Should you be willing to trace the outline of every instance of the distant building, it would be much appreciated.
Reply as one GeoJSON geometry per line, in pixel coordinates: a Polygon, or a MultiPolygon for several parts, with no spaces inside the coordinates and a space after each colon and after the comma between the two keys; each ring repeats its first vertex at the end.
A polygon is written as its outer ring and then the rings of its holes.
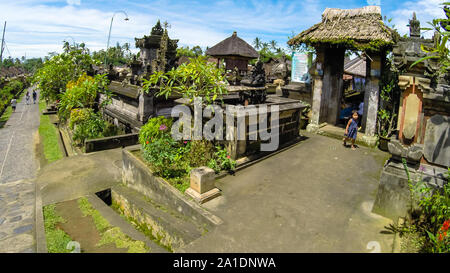
{"type": "Polygon", "coordinates": [[[344,73],[343,77],[344,83],[344,93],[347,94],[357,92],[364,92],[364,87],[366,75],[366,61],[364,56],[359,56],[351,60],[349,59],[344,59],[344,73]]]}
{"type": "Polygon", "coordinates": [[[216,58],[218,66],[225,65],[225,70],[233,70],[236,66],[242,75],[247,74],[248,68],[248,62],[259,57],[259,53],[250,45],[242,39],[238,37],[236,32],[234,32],[233,35],[227,38],[214,46],[210,48],[206,51],[206,55],[216,58]],[[220,62],[224,59],[224,64],[220,62]]]}

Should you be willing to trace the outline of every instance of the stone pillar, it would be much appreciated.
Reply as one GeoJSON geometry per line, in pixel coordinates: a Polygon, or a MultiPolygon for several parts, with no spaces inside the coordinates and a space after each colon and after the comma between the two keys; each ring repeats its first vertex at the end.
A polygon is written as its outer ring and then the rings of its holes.
{"type": "Polygon", "coordinates": [[[365,136],[363,136],[363,140],[370,146],[374,146],[377,140],[376,131],[379,96],[380,89],[379,84],[380,76],[382,72],[382,54],[378,53],[374,54],[370,54],[366,61],[367,65],[367,75],[365,87],[364,107],[364,111],[362,123],[363,128],[365,128],[365,136]]]}
{"type": "Polygon", "coordinates": [[[215,171],[207,167],[198,167],[200,168],[193,169],[190,174],[190,186],[185,193],[189,196],[193,198],[196,202],[201,204],[220,196],[220,190],[215,187],[215,171]]]}
{"type": "Polygon", "coordinates": [[[323,71],[324,74],[323,79],[322,98],[319,122],[326,122],[331,125],[336,125],[339,118],[341,101],[343,90],[343,80],[344,64],[345,48],[328,48],[325,52],[325,57],[323,71]]]}
{"type": "Polygon", "coordinates": [[[311,117],[308,125],[307,126],[307,132],[317,132],[319,128],[320,120],[320,113],[322,101],[323,76],[323,74],[324,51],[320,48],[316,48],[317,55],[316,60],[316,66],[313,70],[312,81],[312,86],[311,117]]]}
{"type": "Polygon", "coordinates": [[[154,103],[154,97],[146,94],[141,93],[139,97],[139,103],[138,110],[139,120],[144,123],[145,123],[150,115],[155,114],[154,103]]]}

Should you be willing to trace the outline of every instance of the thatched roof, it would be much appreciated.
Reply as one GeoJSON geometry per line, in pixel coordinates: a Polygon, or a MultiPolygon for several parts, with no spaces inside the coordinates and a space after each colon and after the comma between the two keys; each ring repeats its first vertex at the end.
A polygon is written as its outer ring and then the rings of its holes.
{"type": "Polygon", "coordinates": [[[310,28],[302,32],[287,42],[290,45],[295,45],[303,43],[314,46],[325,45],[334,45],[343,46],[350,49],[363,50],[369,50],[378,51],[384,48],[389,47],[394,43],[393,38],[394,32],[382,22],[381,10],[379,6],[366,6],[366,7],[355,9],[341,9],[327,8],[322,15],[322,21],[310,28]]]}
{"type": "Polygon", "coordinates": [[[237,36],[235,31],[232,36],[229,37],[212,47],[207,50],[206,53],[207,55],[215,57],[224,56],[237,56],[252,59],[258,58],[259,54],[253,47],[243,40],[237,36]]]}
{"type": "Polygon", "coordinates": [[[344,73],[350,75],[358,76],[362,77],[366,77],[366,61],[364,57],[357,57],[355,58],[349,61],[349,59],[344,61],[344,73]]]}

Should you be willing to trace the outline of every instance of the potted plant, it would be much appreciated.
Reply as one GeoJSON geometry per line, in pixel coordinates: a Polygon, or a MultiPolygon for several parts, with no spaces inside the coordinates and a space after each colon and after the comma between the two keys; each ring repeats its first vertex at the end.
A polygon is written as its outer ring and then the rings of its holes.
{"type": "Polygon", "coordinates": [[[393,101],[395,90],[397,86],[396,82],[393,78],[389,83],[383,86],[380,95],[381,100],[380,103],[380,107],[378,111],[377,122],[377,131],[379,138],[379,143],[378,147],[384,151],[388,151],[388,144],[393,133],[396,124],[395,119],[397,115],[394,111],[395,107],[393,101]]]}
{"type": "Polygon", "coordinates": [[[380,109],[378,112],[377,126],[379,139],[379,143],[378,147],[382,150],[384,151],[388,151],[388,144],[390,140],[390,138],[394,130],[394,124],[395,124],[394,120],[396,116],[396,114],[389,111],[385,109],[380,109]]]}

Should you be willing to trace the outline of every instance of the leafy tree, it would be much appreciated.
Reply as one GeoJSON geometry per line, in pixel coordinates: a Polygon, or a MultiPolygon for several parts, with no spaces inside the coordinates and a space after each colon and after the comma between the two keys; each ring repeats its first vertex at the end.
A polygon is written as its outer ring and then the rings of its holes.
{"type": "Polygon", "coordinates": [[[439,40],[435,42],[437,42],[436,46],[432,48],[428,48],[422,45],[421,44],[421,49],[425,52],[430,54],[425,57],[420,59],[411,65],[411,67],[415,65],[428,59],[435,59],[439,61],[440,65],[440,69],[439,73],[447,73],[450,68],[450,60],[449,49],[447,45],[450,35],[450,8],[446,5],[450,5],[450,2],[446,2],[441,4],[445,6],[443,8],[446,18],[438,19],[433,19],[433,21],[428,23],[432,28],[421,28],[424,30],[434,30],[438,34],[439,40]]]}
{"type": "Polygon", "coordinates": [[[177,68],[169,71],[165,73],[161,72],[156,72],[152,74],[148,80],[144,79],[143,82],[143,90],[148,93],[151,88],[158,88],[159,90],[156,96],[164,96],[167,98],[173,93],[180,94],[184,97],[189,98],[192,102],[195,97],[202,97],[209,103],[211,103],[227,92],[225,85],[226,80],[224,76],[224,71],[213,64],[206,61],[206,57],[202,56],[195,58],[190,58],[190,63],[184,63],[177,68]]]}
{"type": "Polygon", "coordinates": [[[271,49],[277,51],[277,49],[279,50],[279,48],[278,49],[277,47],[277,42],[275,40],[271,40],[270,43],[270,45],[271,49]]]}
{"type": "Polygon", "coordinates": [[[108,81],[106,75],[97,75],[94,77],[86,76],[88,75],[84,74],[75,81],[70,81],[67,85],[67,91],[60,95],[59,116],[62,120],[68,119],[70,115],[72,110],[76,108],[93,108],[97,97],[98,93],[104,93],[107,89],[108,81]]]}
{"type": "Polygon", "coordinates": [[[58,99],[60,94],[65,92],[67,83],[76,80],[87,71],[90,70],[92,64],[96,63],[92,58],[84,44],[77,44],[72,46],[67,42],[65,42],[63,47],[65,52],[54,56],[45,61],[42,67],[37,70],[33,78],[32,82],[36,84],[41,91],[41,96],[48,101],[54,101],[58,99]]]}
{"type": "MultiPolygon", "coordinates": [[[[111,64],[115,66],[122,65],[124,65],[130,63],[133,58],[133,55],[130,49],[130,44],[126,43],[122,45],[119,44],[121,43],[117,43],[115,47],[109,47],[106,54],[108,64],[111,64]]],[[[102,50],[96,51],[92,53],[92,58],[99,63],[103,63],[105,58],[105,51],[103,48],[102,50]]]]}
{"type": "Polygon", "coordinates": [[[43,65],[43,61],[42,58],[32,58],[30,59],[25,59],[23,62],[23,66],[26,71],[30,73],[34,73],[35,72],[43,65]]]}
{"type": "Polygon", "coordinates": [[[181,56],[190,57],[198,57],[203,55],[203,52],[200,46],[194,46],[191,50],[188,45],[187,47],[183,47],[177,48],[177,57],[183,57],[181,56]]]}
{"type": "Polygon", "coordinates": [[[261,42],[260,38],[256,37],[255,38],[253,42],[253,44],[256,50],[260,50],[262,46],[262,42],[261,42]]]}

